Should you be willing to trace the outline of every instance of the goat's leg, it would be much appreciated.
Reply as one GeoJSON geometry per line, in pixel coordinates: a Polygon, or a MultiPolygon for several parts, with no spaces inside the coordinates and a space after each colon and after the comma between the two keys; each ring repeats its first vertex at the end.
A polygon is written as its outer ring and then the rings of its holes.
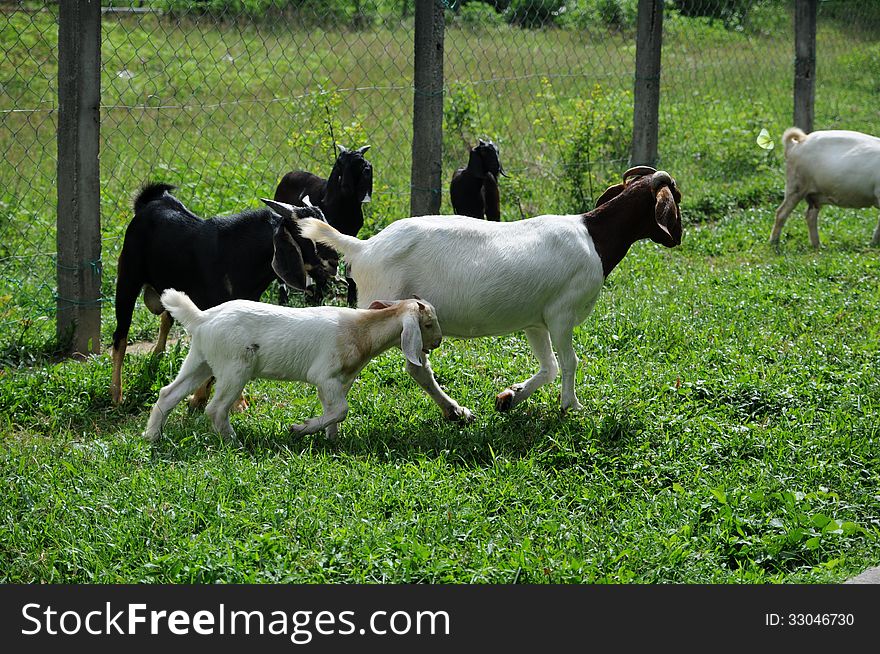
{"type": "Polygon", "coordinates": [[[818,217],[820,206],[808,200],[808,207],[805,216],[808,229],[809,237],[812,247],[816,248],[820,248],[820,241],[818,231],[818,217]]]}
{"type": "Polygon", "coordinates": [[[153,350],[153,354],[161,354],[166,350],[167,338],[171,328],[173,326],[174,320],[168,311],[163,311],[160,317],[160,328],[156,344],[153,350]]]}
{"type": "Polygon", "coordinates": [[[236,376],[226,376],[216,379],[215,389],[213,397],[206,407],[205,412],[209,417],[218,433],[233,444],[239,444],[235,432],[229,420],[229,414],[233,406],[240,397],[246,383],[247,379],[236,376]]]}
{"type": "Polygon", "coordinates": [[[581,411],[583,407],[576,396],[575,387],[578,358],[572,345],[573,331],[573,324],[557,324],[551,326],[551,338],[558,355],[562,374],[561,408],[563,412],[574,411],[581,411]]]}
{"type": "Polygon", "coordinates": [[[121,376],[124,358],[127,346],[127,336],[122,336],[118,341],[114,343],[112,354],[112,374],[110,391],[111,395],[111,400],[113,404],[120,404],[122,397],[122,387],[121,376]]]}
{"type": "Polygon", "coordinates": [[[191,352],[184,361],[178,374],[172,382],[160,390],[159,398],[151,411],[144,437],[154,443],[160,438],[163,427],[171,410],[191,392],[211,376],[211,370],[207,363],[197,354],[191,352]]]}
{"type": "Polygon", "coordinates": [[[802,194],[793,193],[791,194],[786,194],[785,198],[776,211],[775,220],[770,239],[770,243],[774,245],[778,244],[781,232],[786,221],[790,214],[796,206],[803,198],[802,194]]]}
{"type": "Polygon", "coordinates": [[[465,422],[473,421],[474,417],[470,410],[460,405],[443,391],[438,384],[433,374],[427,355],[424,355],[422,366],[415,366],[407,360],[406,365],[406,372],[422,387],[441,409],[444,417],[449,420],[465,422]]]}
{"type": "MultiPolygon", "coordinates": [[[[876,246],[880,245],[880,221],[878,221],[878,224],[874,231],[870,245],[872,246],[876,246]]],[[[880,193],[878,193],[877,200],[877,206],[880,207],[880,193]]]]}
{"type": "Polygon", "coordinates": [[[306,435],[325,429],[328,440],[335,440],[338,434],[338,424],[344,420],[348,413],[347,393],[352,383],[344,384],[336,380],[329,380],[318,386],[318,394],[324,411],[322,415],[291,426],[290,431],[297,434],[306,435]]]}
{"type": "Polygon", "coordinates": [[[544,327],[527,329],[526,334],[533,353],[539,361],[540,367],[537,373],[524,382],[509,387],[496,396],[496,410],[502,412],[508,411],[526,399],[538,388],[552,381],[558,375],[559,367],[551,345],[550,332],[544,327]]]}
{"type": "Polygon", "coordinates": [[[125,259],[120,256],[115,302],[116,327],[113,335],[112,358],[113,365],[110,391],[112,404],[119,404],[122,399],[122,368],[127,345],[127,340],[135,304],[141,288],[140,282],[132,279],[125,264],[125,259]]]}

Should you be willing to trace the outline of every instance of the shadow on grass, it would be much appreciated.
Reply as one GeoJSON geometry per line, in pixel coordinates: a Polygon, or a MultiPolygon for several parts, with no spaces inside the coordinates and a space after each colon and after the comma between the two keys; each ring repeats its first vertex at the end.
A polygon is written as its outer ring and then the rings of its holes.
{"type": "Polygon", "coordinates": [[[532,460],[542,465],[560,468],[584,464],[597,455],[604,457],[613,454],[646,430],[639,416],[618,410],[595,419],[581,416],[564,416],[545,407],[534,407],[529,410],[507,414],[495,414],[471,424],[448,423],[438,416],[415,423],[399,421],[373,425],[350,419],[342,425],[340,436],[332,443],[321,433],[306,436],[292,435],[285,426],[277,425],[271,431],[239,422],[236,426],[240,447],[227,443],[214,431],[205,415],[192,413],[173,429],[177,436],[167,434],[153,448],[155,456],[168,460],[186,460],[202,458],[210,452],[228,448],[257,459],[294,454],[340,457],[370,458],[383,462],[411,462],[426,459],[442,459],[451,464],[465,467],[494,465],[498,461],[532,460]]]}

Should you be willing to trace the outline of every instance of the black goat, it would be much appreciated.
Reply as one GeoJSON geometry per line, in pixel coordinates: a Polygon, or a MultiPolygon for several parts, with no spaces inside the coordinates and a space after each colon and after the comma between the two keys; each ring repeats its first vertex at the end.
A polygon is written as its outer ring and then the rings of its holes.
{"type": "MultiPolygon", "coordinates": [[[[364,223],[362,204],[371,200],[373,175],[371,163],[365,159],[364,154],[371,146],[365,145],[352,151],[338,144],[339,153],[329,176],[325,179],[306,171],[292,171],[285,174],[279,182],[274,195],[274,200],[297,206],[303,205],[306,197],[323,211],[326,221],[343,234],[356,236],[364,223]]],[[[354,283],[346,270],[346,279],[348,286],[348,304],[354,306],[355,288],[354,283]]],[[[316,289],[311,300],[319,304],[323,301],[320,289],[316,289]]],[[[286,290],[282,287],[279,299],[282,303],[286,302],[286,290]]]]}
{"type": "Polygon", "coordinates": [[[136,299],[143,288],[145,305],[155,314],[162,317],[154,353],[164,352],[167,335],[174,321],[159,301],[161,292],[170,287],[183,291],[203,310],[232,299],[258,299],[274,279],[304,290],[306,274],[311,275],[322,289],[337,272],[338,256],[331,250],[333,258],[324,260],[318,255],[315,243],[300,236],[297,220],[303,217],[324,218],[320,210],[314,207],[296,208],[272,203],[272,208],[251,209],[235,215],[203,219],[195,215],[170,193],[175,187],[162,183],[150,183],[141,190],[134,201],[134,217],[127,228],[118,262],[115,307],[117,325],[113,335],[113,365],[111,396],[113,403],[120,403],[122,396],[121,370],[136,299]]]}
{"type": "Polygon", "coordinates": [[[497,180],[499,175],[506,176],[500,163],[498,147],[490,141],[479,140],[478,146],[471,148],[467,166],[456,170],[452,177],[450,188],[450,197],[455,214],[496,221],[500,221],[500,200],[497,180]]]}

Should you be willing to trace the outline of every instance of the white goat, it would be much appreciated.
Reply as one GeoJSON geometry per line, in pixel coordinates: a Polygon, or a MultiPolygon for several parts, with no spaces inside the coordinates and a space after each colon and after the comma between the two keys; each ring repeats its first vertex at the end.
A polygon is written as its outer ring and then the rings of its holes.
{"type": "MultiPolygon", "coordinates": [[[[593,211],[579,215],[546,215],[515,222],[493,222],[458,216],[427,216],[398,220],[367,241],[343,235],[325,223],[305,218],[298,223],[303,235],[341,251],[351,265],[358,292],[358,305],[363,307],[379,297],[402,298],[416,294],[433,303],[445,335],[466,338],[504,334],[524,330],[541,369],[524,383],[514,384],[496,396],[495,407],[505,412],[529,397],[539,387],[555,379],[560,368],[553,350],[554,345],[562,363],[562,410],[577,410],[582,407],[575,393],[575,374],[578,360],[572,345],[573,329],[590,314],[605,279],[635,241],[647,238],[671,248],[681,241],[680,194],[670,174],[639,166],[624,173],[624,183],[606,189],[593,211]]],[[[407,370],[440,407],[447,419],[472,420],[472,413],[449,397],[436,383],[427,358],[421,367],[407,363],[407,370]]]]}
{"type": "MultiPolygon", "coordinates": [[[[778,244],[782,228],[790,213],[801,200],[806,199],[808,205],[806,219],[812,246],[818,248],[820,244],[818,232],[818,213],[823,204],[851,208],[880,207],[880,138],[854,131],[838,130],[815,131],[808,135],[796,126],[785,130],[782,138],[786,169],[785,196],[777,211],[770,239],[771,244],[778,244]]],[[[880,221],[870,243],[875,246],[880,244],[880,221]]]]}
{"type": "Polygon", "coordinates": [[[235,442],[235,433],[229,421],[229,411],[249,380],[256,378],[307,382],[317,386],[324,414],[293,426],[290,430],[308,435],[325,428],[328,439],[334,439],[348,411],[346,396],[359,371],[373,358],[398,343],[410,366],[419,367],[426,358],[424,353],[440,345],[441,333],[434,308],[420,299],[372,302],[369,310],[328,306],[305,308],[290,308],[245,300],[232,300],[202,312],[183,292],[169,289],[162,293],[161,303],[185,328],[191,336],[190,350],[176,378],[161,390],[158,401],[152,410],[144,436],[151,441],[157,441],[170,411],[185,397],[213,375],[216,379],[215,393],[205,410],[220,434],[235,442]]]}

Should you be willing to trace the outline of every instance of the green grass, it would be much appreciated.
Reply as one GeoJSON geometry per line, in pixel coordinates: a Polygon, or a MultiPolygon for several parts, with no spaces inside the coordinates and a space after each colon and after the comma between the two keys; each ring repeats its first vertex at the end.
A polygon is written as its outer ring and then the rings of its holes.
{"type": "MultiPolygon", "coordinates": [[[[4,361],[0,376],[0,578],[2,582],[146,582],[831,583],[880,562],[880,251],[868,247],[877,212],[825,209],[820,218],[821,252],[810,250],[801,209],[789,220],[778,252],[766,244],[782,188],[781,153],[754,145],[761,126],[778,135],[789,124],[792,46],[777,35],[730,33],[701,21],[668,20],[661,113],[661,162],[680,182],[686,226],[682,246],[671,251],[647,242],[637,243],[608,280],[592,316],[577,330],[579,415],[560,416],[558,385],[546,386],[509,415],[494,412],[494,393],[534,372],[535,364],[523,335],[444,343],[432,360],[443,387],[478,416],[471,426],[452,425],[406,375],[396,349],[371,362],[354,386],[338,443],[290,435],[286,427],[320,411],[313,387],[254,381],[246,390],[251,407],[232,419],[244,448],[226,447],[203,415],[176,408],[158,445],[150,446],[139,436],[160,387],[172,379],[186,352],[185,339],[160,358],[135,353],[126,357],[124,405],[110,406],[110,356],[56,362],[40,355],[52,335],[54,183],[53,18],[0,14],[2,41],[20,43],[4,61],[0,108],[49,106],[49,112],[2,114],[0,183],[0,309],[4,361]]],[[[149,176],[178,183],[182,200],[201,214],[222,213],[253,205],[288,167],[326,168],[326,134],[301,134],[330,107],[336,130],[371,145],[377,188],[365,234],[407,214],[411,93],[408,71],[411,32],[381,26],[345,40],[340,33],[260,30],[248,25],[168,24],[145,18],[106,21],[102,179],[105,296],[113,297],[115,259],[135,188],[149,176]]],[[[448,130],[444,180],[461,161],[462,136],[489,135],[499,142],[507,170],[504,216],[575,209],[566,162],[580,161],[566,144],[613,149],[574,114],[590,106],[594,126],[627,113],[633,52],[631,35],[517,30],[504,26],[489,30],[484,54],[468,49],[470,31],[449,29],[447,79],[463,95],[457,131],[448,130]]],[[[864,34],[823,23],[816,124],[880,132],[877,85],[857,76],[880,60],[864,34]]],[[[626,163],[608,159],[589,169],[595,195],[626,163]]],[[[131,337],[154,337],[156,319],[139,309],[131,337]]],[[[106,347],[113,327],[112,302],[105,307],[102,339],[106,347]]]]}
{"type": "Polygon", "coordinates": [[[0,377],[0,411],[6,416],[0,464],[8,489],[3,495],[0,528],[2,581],[103,582],[398,582],[821,583],[838,581],[879,561],[880,413],[880,257],[865,244],[871,228],[858,212],[830,211],[822,225],[826,246],[818,255],[806,247],[806,229],[796,221],[788,227],[780,254],[763,244],[772,214],[762,209],[733,213],[716,224],[688,229],[681,248],[669,251],[649,243],[638,243],[610,278],[593,314],[575,334],[580,363],[577,388],[586,410],[579,416],[559,416],[558,387],[546,387],[508,416],[493,412],[494,393],[535,368],[522,336],[445,343],[434,358],[437,375],[450,393],[478,413],[474,425],[445,424],[436,408],[405,375],[399,351],[391,351],[370,364],[350,393],[351,411],[337,443],[289,436],[287,426],[319,411],[315,392],[306,385],[255,381],[246,389],[252,406],[232,419],[245,447],[232,450],[212,431],[206,417],[176,409],[157,447],[139,437],[158,388],[171,379],[186,351],[181,344],[162,358],[130,357],[127,402],[118,409],[108,405],[109,357],[10,371],[0,377]]]}

